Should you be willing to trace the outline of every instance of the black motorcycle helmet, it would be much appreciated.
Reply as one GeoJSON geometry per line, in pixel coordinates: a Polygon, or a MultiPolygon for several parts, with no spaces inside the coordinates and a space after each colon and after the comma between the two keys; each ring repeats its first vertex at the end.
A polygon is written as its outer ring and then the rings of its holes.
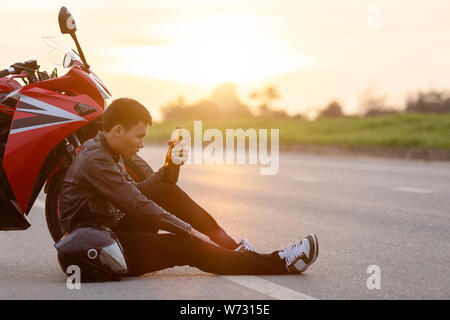
{"type": "Polygon", "coordinates": [[[112,230],[105,228],[84,227],[78,228],[65,235],[54,245],[57,250],[59,263],[64,273],[66,273],[67,269],[70,265],[77,265],[80,269],[81,282],[101,282],[111,280],[120,280],[121,276],[127,272],[127,266],[123,252],[122,247],[119,242],[116,235],[112,230]]]}

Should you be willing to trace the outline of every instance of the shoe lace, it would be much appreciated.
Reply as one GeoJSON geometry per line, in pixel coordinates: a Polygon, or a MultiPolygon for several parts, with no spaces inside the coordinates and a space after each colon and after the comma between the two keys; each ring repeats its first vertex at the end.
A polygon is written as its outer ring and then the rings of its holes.
{"type": "Polygon", "coordinates": [[[304,254],[301,249],[300,245],[296,244],[295,245],[289,244],[288,244],[286,248],[281,244],[282,249],[283,250],[279,252],[279,257],[286,260],[286,265],[289,266],[299,258],[300,258],[304,256],[304,254]]]}
{"type": "Polygon", "coordinates": [[[250,243],[248,240],[244,239],[242,239],[241,242],[241,246],[243,246],[246,250],[254,252],[256,252],[254,248],[250,243]]]}

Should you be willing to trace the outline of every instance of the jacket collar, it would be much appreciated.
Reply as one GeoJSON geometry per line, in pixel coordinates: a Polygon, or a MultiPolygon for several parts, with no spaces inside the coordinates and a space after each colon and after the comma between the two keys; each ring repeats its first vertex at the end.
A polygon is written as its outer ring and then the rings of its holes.
{"type": "Polygon", "coordinates": [[[113,149],[109,143],[106,138],[100,130],[97,134],[97,137],[100,141],[102,145],[111,155],[116,162],[118,162],[121,158],[120,153],[119,153],[113,149]]]}

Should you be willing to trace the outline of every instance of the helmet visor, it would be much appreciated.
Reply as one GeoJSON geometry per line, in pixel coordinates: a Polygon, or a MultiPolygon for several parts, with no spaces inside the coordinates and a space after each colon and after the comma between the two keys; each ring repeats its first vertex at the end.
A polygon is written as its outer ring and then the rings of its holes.
{"type": "Polygon", "coordinates": [[[108,266],[113,272],[118,273],[123,273],[127,272],[127,265],[124,258],[122,251],[116,241],[114,243],[106,247],[102,248],[99,258],[101,263],[105,266],[108,266]]]}

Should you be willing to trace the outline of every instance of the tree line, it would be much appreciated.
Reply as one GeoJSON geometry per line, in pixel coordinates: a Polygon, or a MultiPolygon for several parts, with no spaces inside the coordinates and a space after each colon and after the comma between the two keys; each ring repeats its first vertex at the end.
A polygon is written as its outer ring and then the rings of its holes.
{"type": "MultiPolygon", "coordinates": [[[[241,101],[238,95],[238,87],[233,83],[228,82],[221,85],[214,89],[210,95],[201,99],[195,103],[187,104],[184,98],[180,96],[174,101],[168,103],[161,108],[161,112],[163,117],[163,121],[170,120],[176,121],[202,119],[206,120],[211,119],[254,118],[280,118],[301,119],[305,117],[302,114],[290,115],[283,110],[277,109],[273,107],[274,102],[280,99],[280,94],[278,89],[273,85],[268,85],[261,89],[250,92],[249,99],[256,105],[256,109],[247,105],[241,101]]],[[[427,113],[446,113],[450,112],[450,96],[449,92],[433,90],[424,92],[420,91],[407,97],[406,108],[402,110],[387,105],[386,100],[386,96],[379,96],[375,95],[369,90],[363,94],[360,100],[360,106],[361,116],[368,117],[404,112],[427,113]]],[[[333,100],[325,106],[320,108],[317,118],[335,118],[348,116],[343,111],[342,105],[336,100],[333,100]]]]}

